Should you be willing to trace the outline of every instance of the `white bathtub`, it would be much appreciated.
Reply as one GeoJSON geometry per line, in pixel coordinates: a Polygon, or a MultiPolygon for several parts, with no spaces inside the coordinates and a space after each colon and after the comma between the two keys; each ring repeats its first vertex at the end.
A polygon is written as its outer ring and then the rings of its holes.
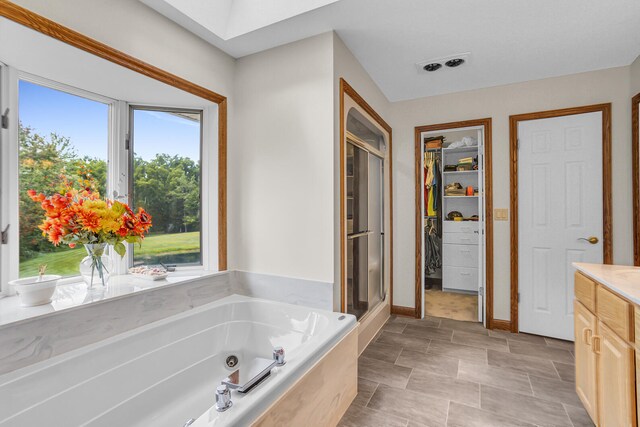
{"type": "Polygon", "coordinates": [[[192,426],[247,426],[262,413],[317,361],[357,324],[353,316],[236,295],[232,295],[215,302],[13,372],[0,376],[0,426],[125,426],[182,427],[189,418],[198,419],[192,426]],[[233,369],[227,368],[225,361],[228,355],[238,355],[240,368],[244,361],[257,357],[270,358],[274,346],[284,346],[287,364],[274,369],[271,375],[245,395],[232,391],[233,407],[221,414],[211,409],[215,403],[214,390],[233,369]]]}

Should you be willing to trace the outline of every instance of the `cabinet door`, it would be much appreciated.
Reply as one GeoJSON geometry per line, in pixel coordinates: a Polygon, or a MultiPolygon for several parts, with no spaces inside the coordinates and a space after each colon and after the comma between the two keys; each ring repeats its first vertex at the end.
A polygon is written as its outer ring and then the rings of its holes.
{"type": "Polygon", "coordinates": [[[635,396],[635,365],[633,348],[602,322],[598,320],[598,332],[592,341],[592,345],[598,354],[598,387],[600,427],[636,427],[635,396]]]}
{"type": "Polygon", "coordinates": [[[576,300],[574,300],[574,324],[575,346],[576,391],[584,406],[594,422],[597,424],[598,416],[597,393],[596,353],[592,350],[591,343],[592,337],[595,333],[597,324],[597,319],[584,305],[576,300]]]}

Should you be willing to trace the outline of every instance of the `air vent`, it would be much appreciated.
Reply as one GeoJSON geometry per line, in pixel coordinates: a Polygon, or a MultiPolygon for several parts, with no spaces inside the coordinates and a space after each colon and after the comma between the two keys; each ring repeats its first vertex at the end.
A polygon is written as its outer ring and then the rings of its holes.
{"type": "Polygon", "coordinates": [[[445,66],[450,67],[448,68],[453,68],[457,67],[461,65],[465,62],[465,60],[461,58],[455,58],[445,62],[445,66]]]}
{"type": "Polygon", "coordinates": [[[418,72],[424,74],[429,73],[429,74],[439,70],[445,70],[451,68],[456,68],[469,63],[470,52],[467,52],[444,57],[429,59],[415,64],[418,72]]]}

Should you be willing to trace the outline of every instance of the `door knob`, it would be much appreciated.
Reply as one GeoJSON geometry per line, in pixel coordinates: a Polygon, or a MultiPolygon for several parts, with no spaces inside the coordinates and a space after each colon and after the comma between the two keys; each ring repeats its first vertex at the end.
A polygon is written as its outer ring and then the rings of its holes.
{"type": "Polygon", "coordinates": [[[591,244],[597,244],[599,241],[598,237],[592,236],[588,238],[580,238],[577,240],[582,240],[586,241],[591,244]]]}

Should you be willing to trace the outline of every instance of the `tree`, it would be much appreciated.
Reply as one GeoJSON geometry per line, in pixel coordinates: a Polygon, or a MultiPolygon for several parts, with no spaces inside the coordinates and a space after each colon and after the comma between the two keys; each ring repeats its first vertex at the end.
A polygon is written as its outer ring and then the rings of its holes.
{"type": "MultiPolygon", "coordinates": [[[[42,136],[29,127],[19,124],[19,157],[20,259],[25,260],[33,257],[38,253],[66,250],[62,247],[56,248],[43,237],[38,227],[44,218],[42,210],[38,204],[33,202],[27,194],[30,189],[46,194],[62,191],[61,184],[65,178],[80,187],[97,189],[103,197],[111,197],[106,192],[107,173],[108,167],[107,162],[101,159],[89,157],[80,157],[69,138],[52,133],[47,137],[42,136]]],[[[200,186],[201,172],[199,164],[187,157],[158,154],[148,162],[138,156],[134,160],[134,177],[135,187],[133,207],[144,207],[153,217],[153,231],[169,233],[176,232],[199,231],[201,222],[200,215],[200,186]]]]}
{"type": "Polygon", "coordinates": [[[87,157],[80,159],[69,138],[52,133],[47,138],[37,133],[30,127],[26,127],[19,123],[19,166],[20,259],[24,260],[33,257],[36,253],[60,250],[66,248],[56,248],[42,236],[41,232],[38,228],[43,219],[43,212],[39,205],[33,202],[27,194],[28,190],[32,189],[40,193],[51,194],[62,190],[61,184],[65,178],[82,186],[96,187],[103,195],[105,191],[107,164],[104,160],[87,157]]]}
{"type": "Polygon", "coordinates": [[[139,157],[135,158],[134,178],[135,182],[134,199],[134,206],[141,206],[153,215],[154,226],[153,231],[167,233],[185,231],[196,231],[200,229],[200,166],[190,158],[165,154],[157,154],[155,158],[147,161],[139,157]]]}
{"type": "Polygon", "coordinates": [[[60,176],[65,174],[66,165],[76,157],[76,153],[69,139],[58,135],[54,133],[50,134],[48,139],[36,133],[29,127],[24,127],[19,123],[19,173],[20,245],[20,258],[30,257],[35,252],[48,251],[52,250],[52,245],[43,238],[40,231],[37,227],[42,222],[43,216],[41,208],[31,200],[27,193],[30,189],[47,194],[57,191],[57,187],[60,182],[60,176]]]}

